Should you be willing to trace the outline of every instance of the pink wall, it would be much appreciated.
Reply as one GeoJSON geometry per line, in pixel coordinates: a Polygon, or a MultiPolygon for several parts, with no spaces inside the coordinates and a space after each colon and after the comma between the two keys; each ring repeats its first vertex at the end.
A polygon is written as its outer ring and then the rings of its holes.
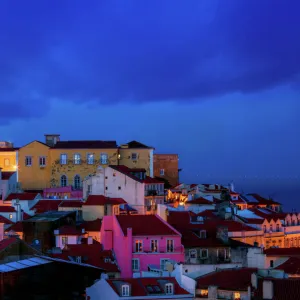
{"type": "Polygon", "coordinates": [[[104,248],[108,250],[113,249],[119,266],[121,271],[121,277],[129,278],[132,277],[132,258],[139,258],[140,266],[140,271],[147,271],[150,264],[160,266],[161,262],[160,259],[168,259],[180,262],[184,262],[184,249],[181,243],[181,235],[173,236],[160,236],[160,235],[148,237],[136,236],[132,237],[132,231],[130,227],[127,231],[127,236],[124,235],[115,216],[105,216],[102,221],[101,234],[101,243],[103,244],[104,248]],[[143,241],[143,253],[132,253],[135,249],[134,244],[137,239],[143,241]],[[152,239],[158,240],[159,246],[159,253],[149,253],[152,239]],[[174,240],[174,252],[170,253],[166,253],[166,247],[167,239],[171,239],[174,240]],[[112,230],[112,236],[109,230],[112,230]]]}
{"type": "Polygon", "coordinates": [[[81,199],[83,198],[83,194],[82,190],[72,190],[72,187],[70,186],[66,186],[68,187],[61,187],[51,188],[47,188],[43,190],[43,197],[47,198],[48,195],[56,195],[59,197],[64,198],[64,195],[68,195],[69,198],[76,199],[81,199]]]}

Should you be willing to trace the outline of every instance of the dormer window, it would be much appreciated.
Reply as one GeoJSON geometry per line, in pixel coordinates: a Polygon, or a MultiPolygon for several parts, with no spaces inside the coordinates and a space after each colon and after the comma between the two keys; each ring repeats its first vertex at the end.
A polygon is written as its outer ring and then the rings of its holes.
{"type": "Polygon", "coordinates": [[[201,216],[197,216],[197,222],[203,222],[203,217],[201,216]]]}
{"type": "Polygon", "coordinates": [[[129,285],[122,285],[122,292],[121,290],[122,294],[123,297],[128,297],[129,296],[129,292],[130,288],[129,290],[129,285]]]}
{"type": "Polygon", "coordinates": [[[174,293],[174,291],[173,284],[171,283],[167,283],[165,286],[165,293],[169,295],[174,293]]]}

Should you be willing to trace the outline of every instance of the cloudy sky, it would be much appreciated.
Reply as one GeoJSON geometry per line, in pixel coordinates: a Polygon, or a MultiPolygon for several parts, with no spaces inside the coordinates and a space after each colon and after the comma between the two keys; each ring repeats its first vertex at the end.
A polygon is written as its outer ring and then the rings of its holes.
{"type": "Polygon", "coordinates": [[[116,139],[120,144],[134,139],[153,146],[161,153],[179,153],[183,179],[187,181],[205,181],[209,178],[237,178],[296,177],[300,175],[300,20],[299,16],[300,4],[299,0],[191,0],[187,1],[167,0],[119,1],[109,0],[25,0],[0,0],[0,140],[12,140],[17,147],[36,139],[43,140],[45,133],[60,133],[62,139],[116,139]]]}

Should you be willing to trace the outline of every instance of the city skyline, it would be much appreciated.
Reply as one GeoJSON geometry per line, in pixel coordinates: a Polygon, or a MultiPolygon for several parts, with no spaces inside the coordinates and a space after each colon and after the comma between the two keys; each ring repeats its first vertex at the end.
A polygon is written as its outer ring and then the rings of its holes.
{"type": "Polygon", "coordinates": [[[18,147],[35,140],[43,140],[45,133],[60,133],[63,140],[100,139],[117,140],[119,144],[136,140],[156,148],[158,153],[179,153],[183,181],[191,181],[215,178],[233,179],[247,177],[258,178],[298,178],[300,167],[298,156],[300,145],[299,94],[300,41],[296,37],[300,35],[300,28],[297,14],[300,4],[295,1],[289,1],[289,5],[280,1],[232,1],[225,6],[221,1],[190,1],[187,6],[178,1],[166,2],[153,1],[147,2],[127,1],[123,3],[91,1],[84,5],[78,1],[55,1],[41,3],[37,1],[21,2],[17,6],[5,0],[0,6],[3,15],[0,19],[1,46],[0,91],[1,116],[0,121],[1,140],[11,140],[18,147]]]}

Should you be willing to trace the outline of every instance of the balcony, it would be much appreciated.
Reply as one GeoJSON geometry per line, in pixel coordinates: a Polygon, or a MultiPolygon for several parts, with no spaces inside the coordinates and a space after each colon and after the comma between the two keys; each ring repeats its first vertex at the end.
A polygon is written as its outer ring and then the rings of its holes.
{"type": "Polygon", "coordinates": [[[134,249],[133,252],[135,254],[179,254],[184,253],[184,248],[181,244],[181,246],[173,248],[173,251],[167,251],[167,249],[162,247],[157,251],[152,251],[150,247],[145,247],[141,250],[143,251],[136,252],[134,249]]]}

